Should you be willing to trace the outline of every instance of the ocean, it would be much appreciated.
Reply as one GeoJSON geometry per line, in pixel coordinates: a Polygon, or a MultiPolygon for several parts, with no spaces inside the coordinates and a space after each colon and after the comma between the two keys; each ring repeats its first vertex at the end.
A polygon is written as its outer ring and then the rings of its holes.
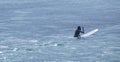
{"type": "Polygon", "coordinates": [[[120,0],[0,0],[0,62],[120,62],[120,0]],[[100,30],[93,35],[86,38],[84,38],[78,39],[73,37],[77,26],[81,26],[85,28],[85,33],[86,33],[94,29],[98,29],[100,30]]]}

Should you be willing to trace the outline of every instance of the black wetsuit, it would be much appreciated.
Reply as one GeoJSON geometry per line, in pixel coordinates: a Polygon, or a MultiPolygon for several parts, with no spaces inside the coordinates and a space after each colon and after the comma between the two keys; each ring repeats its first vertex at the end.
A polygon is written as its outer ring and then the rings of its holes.
{"type": "Polygon", "coordinates": [[[79,37],[80,35],[80,31],[82,31],[77,29],[75,32],[74,37],[79,37]]]}
{"type": "Polygon", "coordinates": [[[78,26],[75,32],[74,37],[79,37],[77,38],[81,37],[80,34],[80,33],[84,33],[84,29],[83,27],[82,29],[83,31],[81,31],[81,28],[82,27],[78,26]]]}

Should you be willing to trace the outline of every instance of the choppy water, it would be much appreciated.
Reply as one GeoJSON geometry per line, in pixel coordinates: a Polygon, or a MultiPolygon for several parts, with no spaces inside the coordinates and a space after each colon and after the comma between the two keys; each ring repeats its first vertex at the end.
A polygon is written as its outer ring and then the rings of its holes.
{"type": "Polygon", "coordinates": [[[0,62],[71,62],[75,61],[80,62],[120,62],[120,10],[120,1],[118,0],[0,0],[0,62]],[[88,32],[93,29],[97,28],[100,30],[96,34],[87,38],[83,39],[79,39],[73,38],[74,31],[78,25],[83,26],[85,27],[85,31],[88,32]]]}

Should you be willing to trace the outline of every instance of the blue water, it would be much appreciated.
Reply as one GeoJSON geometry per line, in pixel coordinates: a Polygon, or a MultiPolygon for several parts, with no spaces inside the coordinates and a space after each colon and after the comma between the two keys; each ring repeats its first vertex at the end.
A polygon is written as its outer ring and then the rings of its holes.
{"type": "Polygon", "coordinates": [[[120,0],[0,0],[0,62],[120,62],[120,10],[120,0]],[[74,38],[73,39],[74,32],[76,28],[78,25],[83,26],[85,27],[85,31],[86,33],[94,29],[98,28],[99,30],[96,34],[87,38],[78,39],[74,38]]]}

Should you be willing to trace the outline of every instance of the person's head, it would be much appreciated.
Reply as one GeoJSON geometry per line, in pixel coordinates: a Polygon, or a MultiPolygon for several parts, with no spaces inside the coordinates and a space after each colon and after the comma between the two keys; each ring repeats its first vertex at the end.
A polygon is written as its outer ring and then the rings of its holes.
{"type": "Polygon", "coordinates": [[[81,30],[81,27],[79,26],[76,28],[79,30],[81,30]]]}

